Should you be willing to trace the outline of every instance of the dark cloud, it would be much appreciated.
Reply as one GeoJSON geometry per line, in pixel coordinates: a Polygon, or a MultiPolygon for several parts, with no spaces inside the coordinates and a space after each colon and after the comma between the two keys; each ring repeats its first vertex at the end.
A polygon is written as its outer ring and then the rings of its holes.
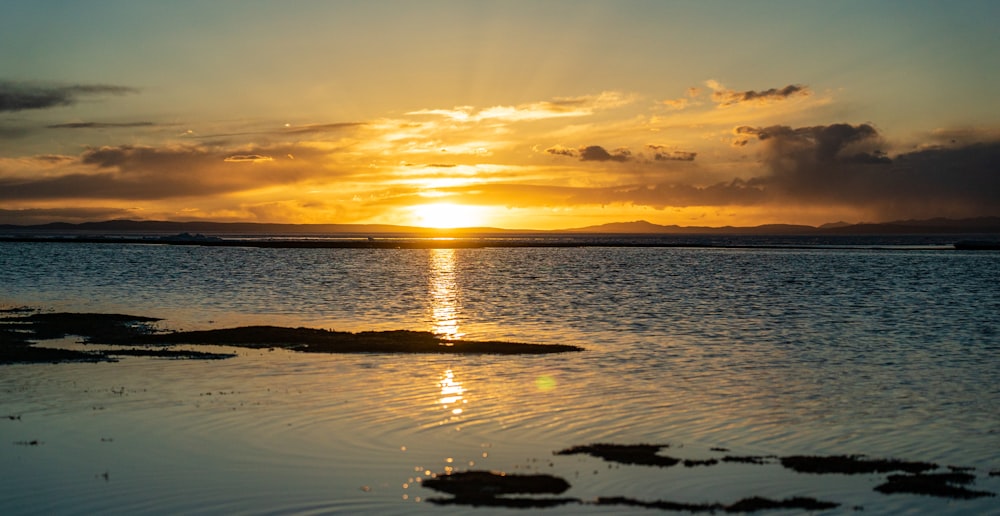
{"type": "Polygon", "coordinates": [[[107,220],[129,218],[134,217],[135,213],[127,209],[115,208],[37,208],[14,210],[0,209],[0,224],[32,225],[54,222],[84,222],[96,220],[107,220]]]}
{"type": "Polygon", "coordinates": [[[28,178],[20,177],[0,177],[0,200],[84,199],[148,200],[213,195],[299,182],[309,177],[317,150],[286,147],[267,148],[268,154],[284,155],[294,152],[302,159],[274,161],[260,160],[268,155],[258,152],[235,153],[210,147],[188,146],[174,146],[161,148],[138,146],[117,146],[88,149],[73,162],[72,172],[61,175],[28,178]],[[260,166],[242,166],[225,163],[226,158],[243,158],[237,161],[255,161],[260,166]]]}
{"type": "Polygon", "coordinates": [[[137,92],[137,89],[123,86],[109,85],[83,85],[53,86],[7,81],[0,81],[0,112],[12,112],[35,109],[43,109],[71,105],[76,103],[83,96],[123,95],[137,92]]]}
{"type": "Polygon", "coordinates": [[[943,148],[935,148],[900,154],[891,159],[881,148],[882,142],[877,130],[870,125],[833,124],[826,126],[795,128],[780,126],[764,128],[741,127],[734,130],[738,135],[755,137],[761,144],[761,154],[767,173],[750,181],[787,202],[849,206],[865,210],[882,219],[983,216],[1000,214],[1000,142],[995,141],[943,148]]]}
{"type": "Polygon", "coordinates": [[[631,151],[626,148],[619,148],[610,153],[601,146],[594,145],[581,147],[577,149],[569,148],[557,145],[549,148],[544,151],[550,154],[574,157],[579,157],[581,161],[596,161],[600,162],[609,161],[624,162],[629,160],[633,157],[631,151]]]}
{"type": "MultiPolygon", "coordinates": [[[[627,148],[618,148],[610,152],[603,147],[595,145],[576,148],[570,148],[557,145],[544,150],[548,154],[576,157],[583,161],[608,162],[606,161],[620,162],[633,161],[637,159],[641,162],[649,162],[643,154],[636,156],[627,148]]],[[[653,152],[653,161],[685,161],[690,162],[695,160],[697,153],[693,152],[668,149],[665,145],[649,144],[645,146],[653,152]]]]}
{"type": "Polygon", "coordinates": [[[50,129],[94,129],[117,128],[147,127],[157,125],[152,122],[136,122],[114,123],[88,122],[76,122],[72,123],[54,124],[45,126],[50,129]]]}
{"type": "Polygon", "coordinates": [[[716,83],[713,83],[714,89],[711,99],[721,106],[726,106],[748,102],[757,102],[759,103],[784,100],[794,96],[805,96],[811,94],[810,90],[806,86],[794,84],[786,86],[782,88],[772,88],[760,91],[749,90],[743,91],[736,91],[723,88],[716,83]]]}
{"type": "Polygon", "coordinates": [[[736,144],[741,145],[748,143],[745,137],[755,137],[759,140],[774,140],[774,145],[780,147],[778,153],[813,152],[817,160],[822,162],[837,161],[851,161],[873,163],[889,163],[887,156],[878,149],[861,149],[858,143],[869,143],[868,147],[879,142],[878,130],[868,124],[853,125],[842,123],[823,126],[817,126],[798,128],[793,128],[786,126],[773,126],[762,128],[743,126],[733,129],[738,136],[736,144]],[[853,153],[847,151],[853,148],[853,153]]]}
{"type": "Polygon", "coordinates": [[[614,161],[621,162],[628,161],[631,157],[631,153],[628,149],[622,148],[617,149],[610,153],[602,147],[596,146],[588,146],[580,149],[579,154],[581,161],[614,161]]]}
{"type": "Polygon", "coordinates": [[[257,154],[241,154],[239,155],[234,155],[228,156],[222,160],[226,162],[249,163],[268,162],[273,160],[273,158],[269,156],[257,154]]]}
{"type": "MultiPolygon", "coordinates": [[[[450,190],[456,194],[475,197],[486,204],[498,199],[515,207],[533,207],[581,204],[621,204],[662,208],[674,206],[734,206],[833,207],[850,209],[876,220],[895,220],[915,218],[997,216],[1000,208],[1000,140],[930,148],[889,156],[883,149],[885,144],[878,130],[871,124],[832,124],[819,126],[796,127],[784,126],[758,127],[743,126],[734,130],[738,137],[758,151],[762,168],[752,177],[723,182],[703,184],[673,180],[638,181],[598,187],[577,187],[538,185],[493,184],[450,190]]],[[[546,150],[552,154],[581,158],[583,150],[554,147],[546,150]]],[[[594,157],[606,159],[611,153],[592,150],[594,157]]],[[[648,149],[663,154],[665,146],[647,145],[648,149]]]]}
{"type": "Polygon", "coordinates": [[[575,149],[565,147],[558,145],[545,149],[545,152],[550,154],[557,155],[561,155],[566,156],[575,157],[579,156],[579,152],[575,149]]]}
{"type": "Polygon", "coordinates": [[[695,152],[675,151],[667,151],[665,152],[658,152],[654,154],[654,160],[659,161],[694,161],[697,155],[695,152]]]}
{"type": "Polygon", "coordinates": [[[31,157],[32,160],[44,163],[51,164],[65,164],[75,162],[76,158],[70,156],[60,155],[53,155],[38,155],[31,157]]]}
{"type": "Polygon", "coordinates": [[[664,145],[648,144],[647,147],[654,152],[653,159],[656,161],[694,161],[697,155],[696,152],[669,150],[664,145]]]}
{"type": "Polygon", "coordinates": [[[739,93],[740,101],[749,101],[763,99],[783,99],[796,94],[807,92],[806,87],[799,85],[790,85],[779,89],[773,88],[759,92],[750,90],[739,93]]]}

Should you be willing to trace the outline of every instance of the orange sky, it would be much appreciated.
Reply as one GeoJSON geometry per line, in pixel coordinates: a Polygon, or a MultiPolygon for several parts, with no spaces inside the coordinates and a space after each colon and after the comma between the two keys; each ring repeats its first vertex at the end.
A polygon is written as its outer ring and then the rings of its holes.
{"type": "Polygon", "coordinates": [[[273,3],[268,2],[148,4],[122,1],[54,9],[34,4],[14,6],[0,27],[0,223],[129,219],[388,224],[553,229],[644,219],[659,224],[720,226],[999,215],[1000,105],[993,99],[1000,45],[991,24],[1000,10],[994,2],[929,3],[920,10],[908,2],[809,4],[794,2],[450,2],[273,3]]]}

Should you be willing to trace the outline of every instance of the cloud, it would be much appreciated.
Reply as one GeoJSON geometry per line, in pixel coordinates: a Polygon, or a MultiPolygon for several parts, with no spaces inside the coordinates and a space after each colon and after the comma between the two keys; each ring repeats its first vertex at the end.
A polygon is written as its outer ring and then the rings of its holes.
{"type": "Polygon", "coordinates": [[[7,81],[0,81],[0,112],[13,112],[25,110],[42,109],[72,105],[79,101],[79,97],[86,96],[122,95],[139,92],[134,88],[112,85],[85,85],[49,86],[30,83],[7,81]]]}
{"type": "Polygon", "coordinates": [[[550,154],[574,157],[579,157],[579,152],[577,149],[565,147],[560,145],[555,145],[555,146],[545,149],[545,152],[550,154]]]}
{"type": "Polygon", "coordinates": [[[223,161],[227,162],[248,163],[258,163],[274,161],[272,157],[258,154],[243,154],[239,155],[234,155],[226,157],[223,161]]]}
{"type": "Polygon", "coordinates": [[[607,91],[599,94],[573,97],[558,97],[551,100],[510,106],[496,106],[480,109],[470,106],[458,106],[451,109],[427,109],[409,112],[406,115],[432,115],[444,117],[459,122],[472,122],[493,121],[514,122],[569,117],[578,117],[591,115],[597,111],[620,107],[634,102],[636,96],[614,91],[607,91]]]}
{"type": "Polygon", "coordinates": [[[690,99],[684,98],[679,98],[677,99],[670,99],[661,101],[664,105],[672,109],[677,110],[682,110],[686,108],[690,103],[690,99]]]}
{"type": "Polygon", "coordinates": [[[764,175],[751,179],[749,183],[765,189],[786,202],[848,206],[864,210],[881,219],[940,217],[964,217],[996,215],[1000,188],[1000,141],[974,143],[970,145],[928,149],[898,154],[891,158],[881,148],[881,136],[872,125],[834,124],[799,128],[776,126],[764,128],[736,127],[736,135],[753,136],[761,144],[760,155],[766,168],[764,175]]]}
{"type": "MultiPolygon", "coordinates": [[[[966,137],[974,144],[927,148],[889,155],[884,138],[873,124],[835,124],[798,127],[780,125],[760,127],[740,126],[734,129],[735,136],[758,155],[758,164],[743,169],[742,177],[719,181],[717,173],[654,175],[650,174],[608,175],[599,182],[556,185],[545,181],[535,184],[508,184],[474,185],[454,191],[456,195],[477,196],[484,202],[500,202],[516,207],[539,207],[611,204],[659,209],[670,207],[727,206],[793,211],[837,210],[876,220],[945,217],[956,218],[997,215],[1000,183],[1000,138],[985,142],[982,135],[971,134],[966,137]]],[[[645,145],[652,158],[644,162],[641,155],[620,154],[622,160],[632,156],[638,171],[657,161],[694,160],[698,154],[657,144],[645,145]]],[[[551,155],[598,161],[611,161],[616,154],[598,146],[573,148],[557,145],[544,150],[551,155]]]]}
{"type": "Polygon", "coordinates": [[[741,146],[746,144],[745,136],[755,137],[759,140],[774,140],[774,147],[781,147],[775,151],[782,153],[791,153],[798,149],[805,152],[814,152],[817,160],[821,162],[838,161],[851,161],[873,163],[890,163],[888,157],[879,149],[864,150],[857,144],[866,143],[870,147],[880,142],[878,131],[869,124],[853,125],[842,123],[823,126],[813,126],[793,129],[787,126],[754,127],[748,126],[741,126],[734,129],[734,133],[738,135],[736,144],[741,146]],[[854,149],[847,153],[846,149],[854,149]]]}
{"type": "MultiPolygon", "coordinates": [[[[558,145],[545,149],[546,153],[559,156],[578,157],[582,161],[588,161],[605,162],[610,161],[619,162],[634,161],[636,157],[629,148],[621,147],[610,151],[599,145],[583,146],[576,148],[571,148],[558,145]]],[[[647,148],[653,151],[653,161],[694,161],[698,153],[694,152],[667,149],[665,145],[647,144],[647,148]]],[[[649,162],[640,154],[637,158],[647,163],[649,162]]]]}
{"type": "Polygon", "coordinates": [[[682,110],[691,105],[700,105],[701,102],[694,100],[699,96],[701,92],[700,88],[692,87],[687,89],[687,97],[664,100],[660,102],[672,110],[682,110]]]}
{"type": "Polygon", "coordinates": [[[75,158],[69,156],[61,155],[53,155],[38,155],[31,158],[37,161],[50,164],[64,164],[69,163],[75,161],[75,158]]]}
{"type": "Polygon", "coordinates": [[[314,124],[299,126],[289,126],[282,132],[289,134],[299,134],[318,133],[335,132],[367,125],[365,122],[342,122],[340,123],[314,124]]]}
{"type": "Polygon", "coordinates": [[[797,96],[807,96],[812,93],[806,86],[794,84],[779,88],[772,88],[760,91],[749,90],[743,91],[736,91],[728,89],[716,80],[707,80],[706,85],[714,91],[711,96],[712,100],[722,107],[730,106],[743,103],[749,103],[764,104],[788,99],[797,96]]]}
{"type": "Polygon", "coordinates": [[[987,143],[993,141],[1000,141],[1000,127],[986,128],[965,127],[967,128],[939,128],[920,136],[922,141],[913,148],[919,150],[939,148],[959,146],[967,146],[976,143],[987,143]]]}
{"type": "Polygon", "coordinates": [[[59,168],[47,170],[46,174],[19,174],[15,171],[4,171],[0,178],[0,199],[13,201],[73,199],[153,200],[186,197],[202,197],[298,183],[317,175],[316,160],[327,153],[302,146],[294,148],[289,146],[268,148],[266,152],[233,152],[208,146],[177,145],[157,147],[123,145],[87,149],[71,163],[49,162],[59,168]],[[269,154],[284,155],[294,151],[298,160],[269,161],[269,154]],[[225,163],[231,161],[256,163],[260,166],[240,167],[225,163]]]}
{"type": "Polygon", "coordinates": [[[648,144],[647,147],[654,152],[654,161],[694,161],[697,155],[696,152],[669,150],[664,145],[652,144],[648,144]]]}
{"type": "Polygon", "coordinates": [[[609,161],[624,162],[632,159],[632,154],[630,150],[626,148],[619,148],[610,153],[601,146],[594,145],[581,147],[574,149],[557,145],[544,150],[549,154],[573,157],[579,157],[581,161],[596,161],[600,162],[609,161]]]}
{"type": "Polygon", "coordinates": [[[581,161],[612,161],[623,162],[631,159],[631,153],[628,149],[624,148],[615,149],[611,154],[600,146],[586,146],[580,150],[580,157],[581,161]]]}
{"type": "MultiPolygon", "coordinates": [[[[765,203],[769,198],[769,194],[763,186],[736,179],[729,182],[723,182],[704,186],[667,182],[622,184],[596,187],[528,184],[499,183],[448,188],[441,191],[458,196],[471,203],[502,205],[513,208],[524,208],[609,205],[614,204],[663,209],[670,207],[753,205],[765,203]]],[[[411,202],[408,198],[396,202],[411,202]]]]}
{"type": "Polygon", "coordinates": [[[114,123],[86,122],[74,122],[70,123],[54,124],[46,126],[46,128],[53,129],[94,129],[117,128],[147,127],[157,125],[152,122],[136,122],[114,123]]]}

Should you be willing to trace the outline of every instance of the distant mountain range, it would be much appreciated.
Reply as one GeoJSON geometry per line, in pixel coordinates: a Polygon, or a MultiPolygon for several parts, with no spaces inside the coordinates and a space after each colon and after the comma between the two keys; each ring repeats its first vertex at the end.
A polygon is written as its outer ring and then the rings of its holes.
{"type": "Polygon", "coordinates": [[[378,224],[288,224],[231,222],[188,222],[119,220],[79,223],[53,223],[37,225],[0,225],[0,232],[11,234],[62,234],[73,233],[96,234],[152,234],[197,233],[220,235],[258,235],[265,234],[387,236],[496,235],[604,234],[663,235],[671,234],[792,235],[953,234],[1000,234],[1000,216],[956,220],[940,218],[934,219],[852,224],[842,222],[830,223],[817,227],[805,225],[771,224],[748,227],[725,226],[721,227],[660,225],[641,220],[559,230],[515,230],[483,227],[451,229],[440,229],[378,224]]]}

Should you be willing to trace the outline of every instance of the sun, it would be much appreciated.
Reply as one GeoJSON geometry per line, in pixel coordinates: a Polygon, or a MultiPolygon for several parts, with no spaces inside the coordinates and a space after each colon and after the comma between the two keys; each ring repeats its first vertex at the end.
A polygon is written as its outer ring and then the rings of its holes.
{"type": "Polygon", "coordinates": [[[486,208],[479,206],[445,203],[432,203],[413,206],[409,208],[414,225],[431,228],[455,228],[483,226],[486,219],[486,208]]]}

